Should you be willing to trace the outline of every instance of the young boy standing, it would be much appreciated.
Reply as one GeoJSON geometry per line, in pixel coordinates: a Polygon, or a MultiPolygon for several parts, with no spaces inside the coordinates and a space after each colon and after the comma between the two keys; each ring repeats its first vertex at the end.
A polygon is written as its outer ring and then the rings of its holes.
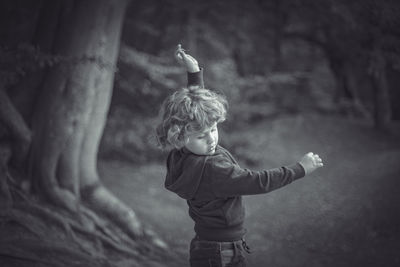
{"type": "Polygon", "coordinates": [[[288,184],[323,166],[322,160],[317,154],[309,153],[303,156],[299,162],[289,166],[260,171],[254,171],[241,168],[230,152],[219,145],[218,124],[226,119],[227,103],[225,97],[203,87],[202,72],[194,58],[184,52],[179,45],[176,54],[177,59],[185,66],[188,73],[188,87],[175,92],[164,101],[161,111],[162,119],[157,128],[157,136],[161,147],[173,146],[167,158],[167,172],[165,184],[166,188],[186,200],[189,208],[189,214],[195,224],[194,229],[196,233],[190,244],[190,263],[191,267],[210,266],[245,266],[245,253],[250,251],[244,240],[246,230],[243,226],[245,214],[241,196],[266,193],[288,184]]]}

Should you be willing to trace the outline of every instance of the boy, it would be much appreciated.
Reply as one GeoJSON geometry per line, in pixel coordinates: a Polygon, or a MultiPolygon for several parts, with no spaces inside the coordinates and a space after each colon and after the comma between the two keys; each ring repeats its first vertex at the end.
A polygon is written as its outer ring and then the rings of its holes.
{"type": "Polygon", "coordinates": [[[157,129],[157,136],[161,147],[174,146],[167,158],[167,172],[165,184],[166,188],[186,200],[189,207],[189,214],[195,224],[194,229],[196,234],[190,245],[190,263],[192,267],[209,266],[245,266],[245,252],[250,252],[243,238],[245,233],[243,225],[244,219],[244,208],[242,204],[242,195],[260,194],[269,192],[288,184],[323,166],[321,158],[317,155],[310,152],[303,157],[298,163],[284,167],[261,171],[253,171],[241,168],[231,154],[225,149],[218,145],[218,124],[224,121],[226,116],[227,102],[225,97],[203,87],[202,72],[196,60],[188,54],[178,45],[176,56],[179,62],[183,64],[188,72],[188,88],[184,88],[175,92],[164,101],[161,111],[162,120],[157,129]]]}

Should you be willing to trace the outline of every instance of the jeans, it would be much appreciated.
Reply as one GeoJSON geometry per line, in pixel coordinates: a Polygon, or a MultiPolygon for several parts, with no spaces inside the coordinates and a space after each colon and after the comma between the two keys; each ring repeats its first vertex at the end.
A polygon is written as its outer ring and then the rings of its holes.
{"type": "Polygon", "coordinates": [[[245,252],[249,253],[249,249],[244,241],[245,240],[241,240],[230,242],[222,242],[202,240],[197,237],[192,239],[190,246],[190,266],[193,267],[246,267],[245,252]]]}

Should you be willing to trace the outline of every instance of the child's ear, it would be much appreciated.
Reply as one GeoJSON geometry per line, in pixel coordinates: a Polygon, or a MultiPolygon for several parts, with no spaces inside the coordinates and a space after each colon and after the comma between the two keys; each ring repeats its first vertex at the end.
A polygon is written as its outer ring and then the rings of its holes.
{"type": "Polygon", "coordinates": [[[180,140],[181,130],[183,128],[177,125],[174,125],[168,129],[167,135],[167,139],[172,145],[173,143],[175,147],[176,146],[175,144],[179,143],[180,140]]]}
{"type": "Polygon", "coordinates": [[[184,147],[189,141],[189,137],[185,134],[182,141],[184,147]]]}

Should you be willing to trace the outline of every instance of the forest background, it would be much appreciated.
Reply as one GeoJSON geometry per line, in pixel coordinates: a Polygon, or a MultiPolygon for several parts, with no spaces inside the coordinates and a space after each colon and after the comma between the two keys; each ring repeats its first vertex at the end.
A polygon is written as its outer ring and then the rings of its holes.
{"type": "Polygon", "coordinates": [[[309,0],[227,1],[134,0],[130,1],[38,1],[21,0],[1,2],[1,42],[0,135],[2,152],[0,262],[4,266],[183,266],[187,263],[188,243],[193,233],[185,202],[163,188],[166,152],[158,149],[153,135],[159,108],[165,96],[186,85],[186,73],[174,60],[173,54],[178,42],[203,66],[206,87],[220,91],[226,95],[230,104],[228,119],[221,126],[221,144],[229,149],[244,167],[255,169],[271,168],[291,163],[310,150],[317,153],[324,159],[325,167],[308,177],[267,195],[246,197],[248,242],[255,252],[248,257],[251,266],[396,266],[400,264],[398,253],[400,232],[399,200],[400,116],[400,3],[394,0],[376,1],[309,0]],[[54,154],[41,151],[54,151],[63,145],[45,146],[56,136],[66,137],[80,127],[98,129],[79,142],[84,147],[97,137],[99,143],[87,146],[93,158],[82,156],[81,173],[90,165],[97,174],[73,180],[76,174],[64,166],[76,166],[74,151],[61,150],[56,174],[57,182],[46,178],[46,168],[54,154]],[[100,83],[112,89],[96,105],[105,118],[84,119],[92,99],[97,99],[97,90],[83,94],[93,83],[83,83],[84,78],[98,75],[100,83]],[[98,47],[83,48],[103,29],[113,36],[113,48],[100,49],[108,40],[100,34],[98,47]],[[101,205],[86,204],[76,210],[76,203],[86,199],[88,194],[105,197],[101,205]],[[82,50],[77,62],[64,59],[82,50]],[[69,64],[72,71],[56,72],[62,64],[69,64]],[[117,207],[121,213],[103,212],[117,207]],[[50,45],[48,40],[53,36],[60,38],[50,45]],[[116,10],[114,18],[106,12],[116,10]],[[97,75],[89,71],[97,67],[97,75]],[[98,183],[102,189],[96,195],[98,183]]]}

